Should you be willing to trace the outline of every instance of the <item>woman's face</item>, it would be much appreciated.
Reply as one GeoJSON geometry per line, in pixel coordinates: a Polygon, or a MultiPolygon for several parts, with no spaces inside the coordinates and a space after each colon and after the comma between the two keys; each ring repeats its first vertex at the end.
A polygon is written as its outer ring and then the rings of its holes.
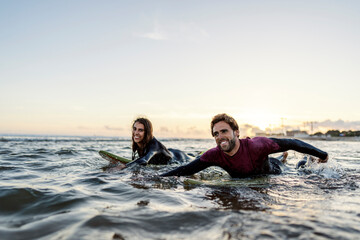
{"type": "Polygon", "coordinates": [[[135,122],[133,126],[132,135],[133,141],[138,144],[144,139],[145,131],[144,125],[142,123],[136,122],[135,122]]]}

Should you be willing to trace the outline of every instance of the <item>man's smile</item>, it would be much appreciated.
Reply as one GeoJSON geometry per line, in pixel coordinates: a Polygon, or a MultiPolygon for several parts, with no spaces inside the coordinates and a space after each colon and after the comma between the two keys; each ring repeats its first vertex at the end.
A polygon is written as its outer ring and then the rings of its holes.
{"type": "Polygon", "coordinates": [[[229,149],[228,148],[230,147],[230,141],[227,139],[221,139],[219,142],[220,147],[225,151],[229,149]]]}

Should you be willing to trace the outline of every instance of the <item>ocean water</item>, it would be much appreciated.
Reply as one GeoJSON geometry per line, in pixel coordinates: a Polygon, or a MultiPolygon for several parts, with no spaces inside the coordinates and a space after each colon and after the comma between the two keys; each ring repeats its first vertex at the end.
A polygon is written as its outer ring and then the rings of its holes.
{"type": "MultiPolygon", "coordinates": [[[[109,163],[98,155],[98,150],[105,150],[126,157],[131,157],[130,139],[87,137],[34,137],[4,136],[0,139],[0,239],[177,239],[360,239],[360,142],[330,141],[306,141],[331,154],[327,164],[312,164],[301,170],[295,170],[295,164],[305,156],[289,150],[287,169],[283,174],[242,179],[231,179],[221,168],[210,168],[191,177],[203,181],[202,185],[192,184],[183,177],[174,177],[162,178],[158,175],[177,166],[156,166],[136,167],[119,171],[104,171],[103,167],[109,163]]],[[[214,140],[178,139],[160,139],[166,147],[176,148],[195,155],[199,152],[215,146],[214,140]]]]}

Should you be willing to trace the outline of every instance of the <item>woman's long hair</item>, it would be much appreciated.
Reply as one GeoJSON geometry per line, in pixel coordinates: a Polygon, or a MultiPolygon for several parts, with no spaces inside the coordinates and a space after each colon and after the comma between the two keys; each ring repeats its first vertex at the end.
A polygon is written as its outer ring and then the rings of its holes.
{"type": "Polygon", "coordinates": [[[132,138],[132,151],[133,151],[132,155],[132,159],[134,160],[136,151],[138,152],[139,156],[143,154],[145,149],[147,145],[153,138],[153,130],[152,123],[146,118],[140,117],[142,118],[138,118],[135,120],[134,121],[132,125],[132,131],[136,122],[143,124],[144,126],[144,137],[142,141],[140,143],[143,147],[141,150],[137,143],[134,142],[133,135],[132,138]]]}

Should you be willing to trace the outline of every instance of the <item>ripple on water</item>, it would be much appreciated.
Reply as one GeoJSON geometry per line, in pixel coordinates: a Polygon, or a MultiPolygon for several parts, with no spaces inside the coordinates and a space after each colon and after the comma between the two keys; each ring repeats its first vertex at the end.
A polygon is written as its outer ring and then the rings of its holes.
{"type": "Polygon", "coordinates": [[[82,178],[77,180],[76,183],[77,184],[81,184],[92,185],[96,186],[103,185],[108,183],[104,178],[100,177],[91,177],[87,178],[82,178]]]}
{"type": "Polygon", "coordinates": [[[220,237],[221,233],[217,224],[217,219],[221,219],[224,213],[217,211],[199,211],[181,212],[173,214],[169,214],[165,212],[161,212],[156,214],[152,212],[146,213],[139,208],[137,210],[126,213],[128,212],[122,212],[116,215],[102,214],[94,216],[82,224],[79,228],[75,237],[85,238],[94,236],[99,229],[103,229],[104,232],[109,233],[109,236],[121,236],[125,239],[181,239],[191,237],[191,239],[214,239],[214,236],[220,237]],[[212,222],[208,220],[212,218],[212,222]]]}
{"type": "Polygon", "coordinates": [[[0,171],[8,171],[17,169],[17,167],[13,166],[0,166],[0,171]]]}
{"type": "Polygon", "coordinates": [[[60,150],[55,152],[55,154],[62,155],[69,155],[73,156],[77,155],[78,152],[76,150],[72,149],[62,149],[60,150]]]}
{"type": "Polygon", "coordinates": [[[64,211],[71,209],[76,205],[83,203],[85,199],[82,195],[72,190],[70,191],[59,193],[55,193],[49,190],[38,190],[31,188],[14,188],[12,189],[2,189],[0,195],[0,200],[2,204],[0,206],[0,212],[6,214],[14,214],[19,216],[30,215],[36,215],[48,213],[51,214],[64,211]]]}
{"type": "Polygon", "coordinates": [[[216,207],[220,209],[243,210],[251,210],[262,211],[268,209],[267,203],[269,200],[268,196],[265,191],[264,195],[263,189],[259,188],[239,187],[228,187],[224,188],[214,188],[206,192],[205,196],[207,200],[214,202],[216,207]]]}
{"type": "Polygon", "coordinates": [[[10,154],[13,152],[9,150],[0,150],[0,155],[5,155],[10,154]]]}
{"type": "Polygon", "coordinates": [[[10,189],[1,189],[0,196],[0,202],[1,200],[0,208],[0,212],[8,214],[15,213],[22,211],[27,207],[35,203],[46,195],[45,193],[31,188],[12,188],[10,189]]]}
{"type": "Polygon", "coordinates": [[[13,159],[21,160],[25,159],[29,160],[30,159],[41,159],[45,158],[45,156],[38,154],[31,154],[27,153],[25,154],[14,154],[12,155],[13,159]]]}

